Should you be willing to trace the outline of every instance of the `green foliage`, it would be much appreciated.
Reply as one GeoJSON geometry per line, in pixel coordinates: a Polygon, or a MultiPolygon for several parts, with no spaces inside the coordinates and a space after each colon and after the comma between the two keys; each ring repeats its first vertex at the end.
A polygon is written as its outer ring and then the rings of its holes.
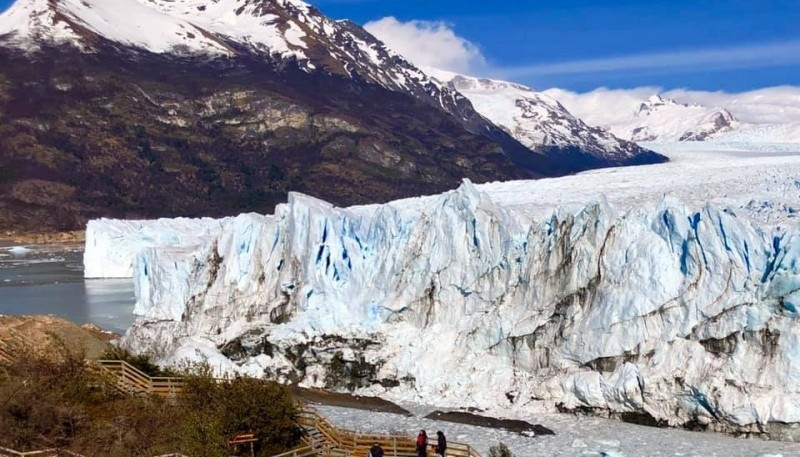
{"type": "Polygon", "coordinates": [[[168,377],[177,376],[178,374],[172,370],[168,369],[163,369],[154,364],[147,355],[134,355],[125,349],[117,346],[111,346],[100,356],[100,360],[119,360],[124,361],[150,376],[155,377],[168,377]]]}
{"type": "Polygon", "coordinates": [[[490,447],[489,452],[490,457],[514,457],[513,453],[509,449],[504,443],[501,442],[497,445],[490,447]]]}
{"type": "Polygon", "coordinates": [[[254,433],[258,441],[255,445],[256,455],[269,455],[281,452],[295,445],[300,440],[296,423],[296,409],[294,401],[286,388],[276,383],[244,377],[237,377],[224,382],[215,381],[210,377],[207,368],[187,377],[180,406],[183,410],[182,448],[184,453],[197,457],[228,456],[227,439],[237,434],[254,433]]]}

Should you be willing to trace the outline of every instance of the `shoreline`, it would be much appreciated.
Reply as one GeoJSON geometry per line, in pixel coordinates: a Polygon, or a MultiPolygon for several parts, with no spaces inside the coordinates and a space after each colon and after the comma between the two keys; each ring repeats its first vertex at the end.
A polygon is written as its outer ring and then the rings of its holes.
{"type": "Polygon", "coordinates": [[[58,244],[77,244],[85,242],[85,230],[74,230],[76,231],[54,232],[32,232],[20,233],[13,231],[5,231],[0,234],[0,242],[28,244],[35,245],[58,244]]]}

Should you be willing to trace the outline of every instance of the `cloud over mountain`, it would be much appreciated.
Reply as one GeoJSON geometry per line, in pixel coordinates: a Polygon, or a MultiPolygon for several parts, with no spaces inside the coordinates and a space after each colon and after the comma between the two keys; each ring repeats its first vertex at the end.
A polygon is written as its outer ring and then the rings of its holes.
{"type": "Polygon", "coordinates": [[[460,73],[471,74],[479,72],[487,66],[486,60],[478,46],[455,33],[451,25],[445,22],[414,20],[403,22],[393,17],[386,17],[366,24],[364,28],[416,65],[423,67],[433,67],[460,73]]]}

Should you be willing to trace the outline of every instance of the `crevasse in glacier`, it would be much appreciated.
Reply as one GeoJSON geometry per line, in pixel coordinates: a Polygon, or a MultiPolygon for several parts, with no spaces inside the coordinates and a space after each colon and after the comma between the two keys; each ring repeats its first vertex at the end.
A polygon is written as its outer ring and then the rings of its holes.
{"type": "Polygon", "coordinates": [[[619,211],[602,201],[577,209],[561,209],[544,218],[530,216],[521,207],[504,205],[466,181],[459,189],[436,196],[342,209],[297,193],[271,215],[246,214],[223,221],[219,233],[192,244],[153,245],[138,252],[134,262],[138,319],[123,340],[129,348],[154,354],[164,364],[204,358],[219,370],[236,370],[310,385],[348,388],[398,399],[425,401],[443,406],[474,406],[491,409],[586,410],[640,421],[793,437],[791,423],[800,422],[800,332],[796,315],[800,301],[799,248],[796,231],[761,226],[728,210],[709,205],[694,208],[669,197],[652,206],[619,211]]]}

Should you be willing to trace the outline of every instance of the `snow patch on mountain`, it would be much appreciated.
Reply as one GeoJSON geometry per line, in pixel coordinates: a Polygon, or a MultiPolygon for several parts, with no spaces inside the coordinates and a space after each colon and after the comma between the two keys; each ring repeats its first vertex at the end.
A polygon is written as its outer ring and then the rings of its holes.
{"type": "Polygon", "coordinates": [[[502,128],[525,146],[536,151],[545,147],[568,148],[575,148],[597,157],[618,159],[634,157],[641,152],[640,148],[630,142],[621,140],[603,129],[589,126],[573,115],[557,101],[547,95],[519,84],[495,80],[470,77],[435,69],[425,69],[425,72],[446,83],[454,90],[462,94],[469,99],[476,111],[502,128]]]}
{"type": "Polygon", "coordinates": [[[681,141],[703,141],[717,137],[736,128],[738,123],[731,113],[721,108],[709,109],[699,105],[681,104],[672,99],[664,98],[659,95],[653,95],[640,105],[629,125],[623,126],[614,126],[610,128],[629,137],[633,141],[641,142],[652,141],[668,142],[681,141]]]}
{"type": "Polygon", "coordinates": [[[299,381],[305,385],[347,388],[397,399],[504,410],[546,411],[586,409],[679,425],[795,438],[791,423],[800,422],[800,336],[797,325],[800,242],[795,219],[800,200],[797,182],[799,156],[775,154],[756,157],[711,153],[697,163],[698,151],[672,152],[673,163],[642,167],[600,170],[564,178],[474,186],[469,183],[442,195],[344,209],[295,193],[270,216],[244,215],[226,221],[218,236],[194,246],[151,247],[136,254],[137,320],[124,339],[133,350],[151,352],[163,363],[177,363],[185,358],[210,360],[216,368],[299,381]]]}

